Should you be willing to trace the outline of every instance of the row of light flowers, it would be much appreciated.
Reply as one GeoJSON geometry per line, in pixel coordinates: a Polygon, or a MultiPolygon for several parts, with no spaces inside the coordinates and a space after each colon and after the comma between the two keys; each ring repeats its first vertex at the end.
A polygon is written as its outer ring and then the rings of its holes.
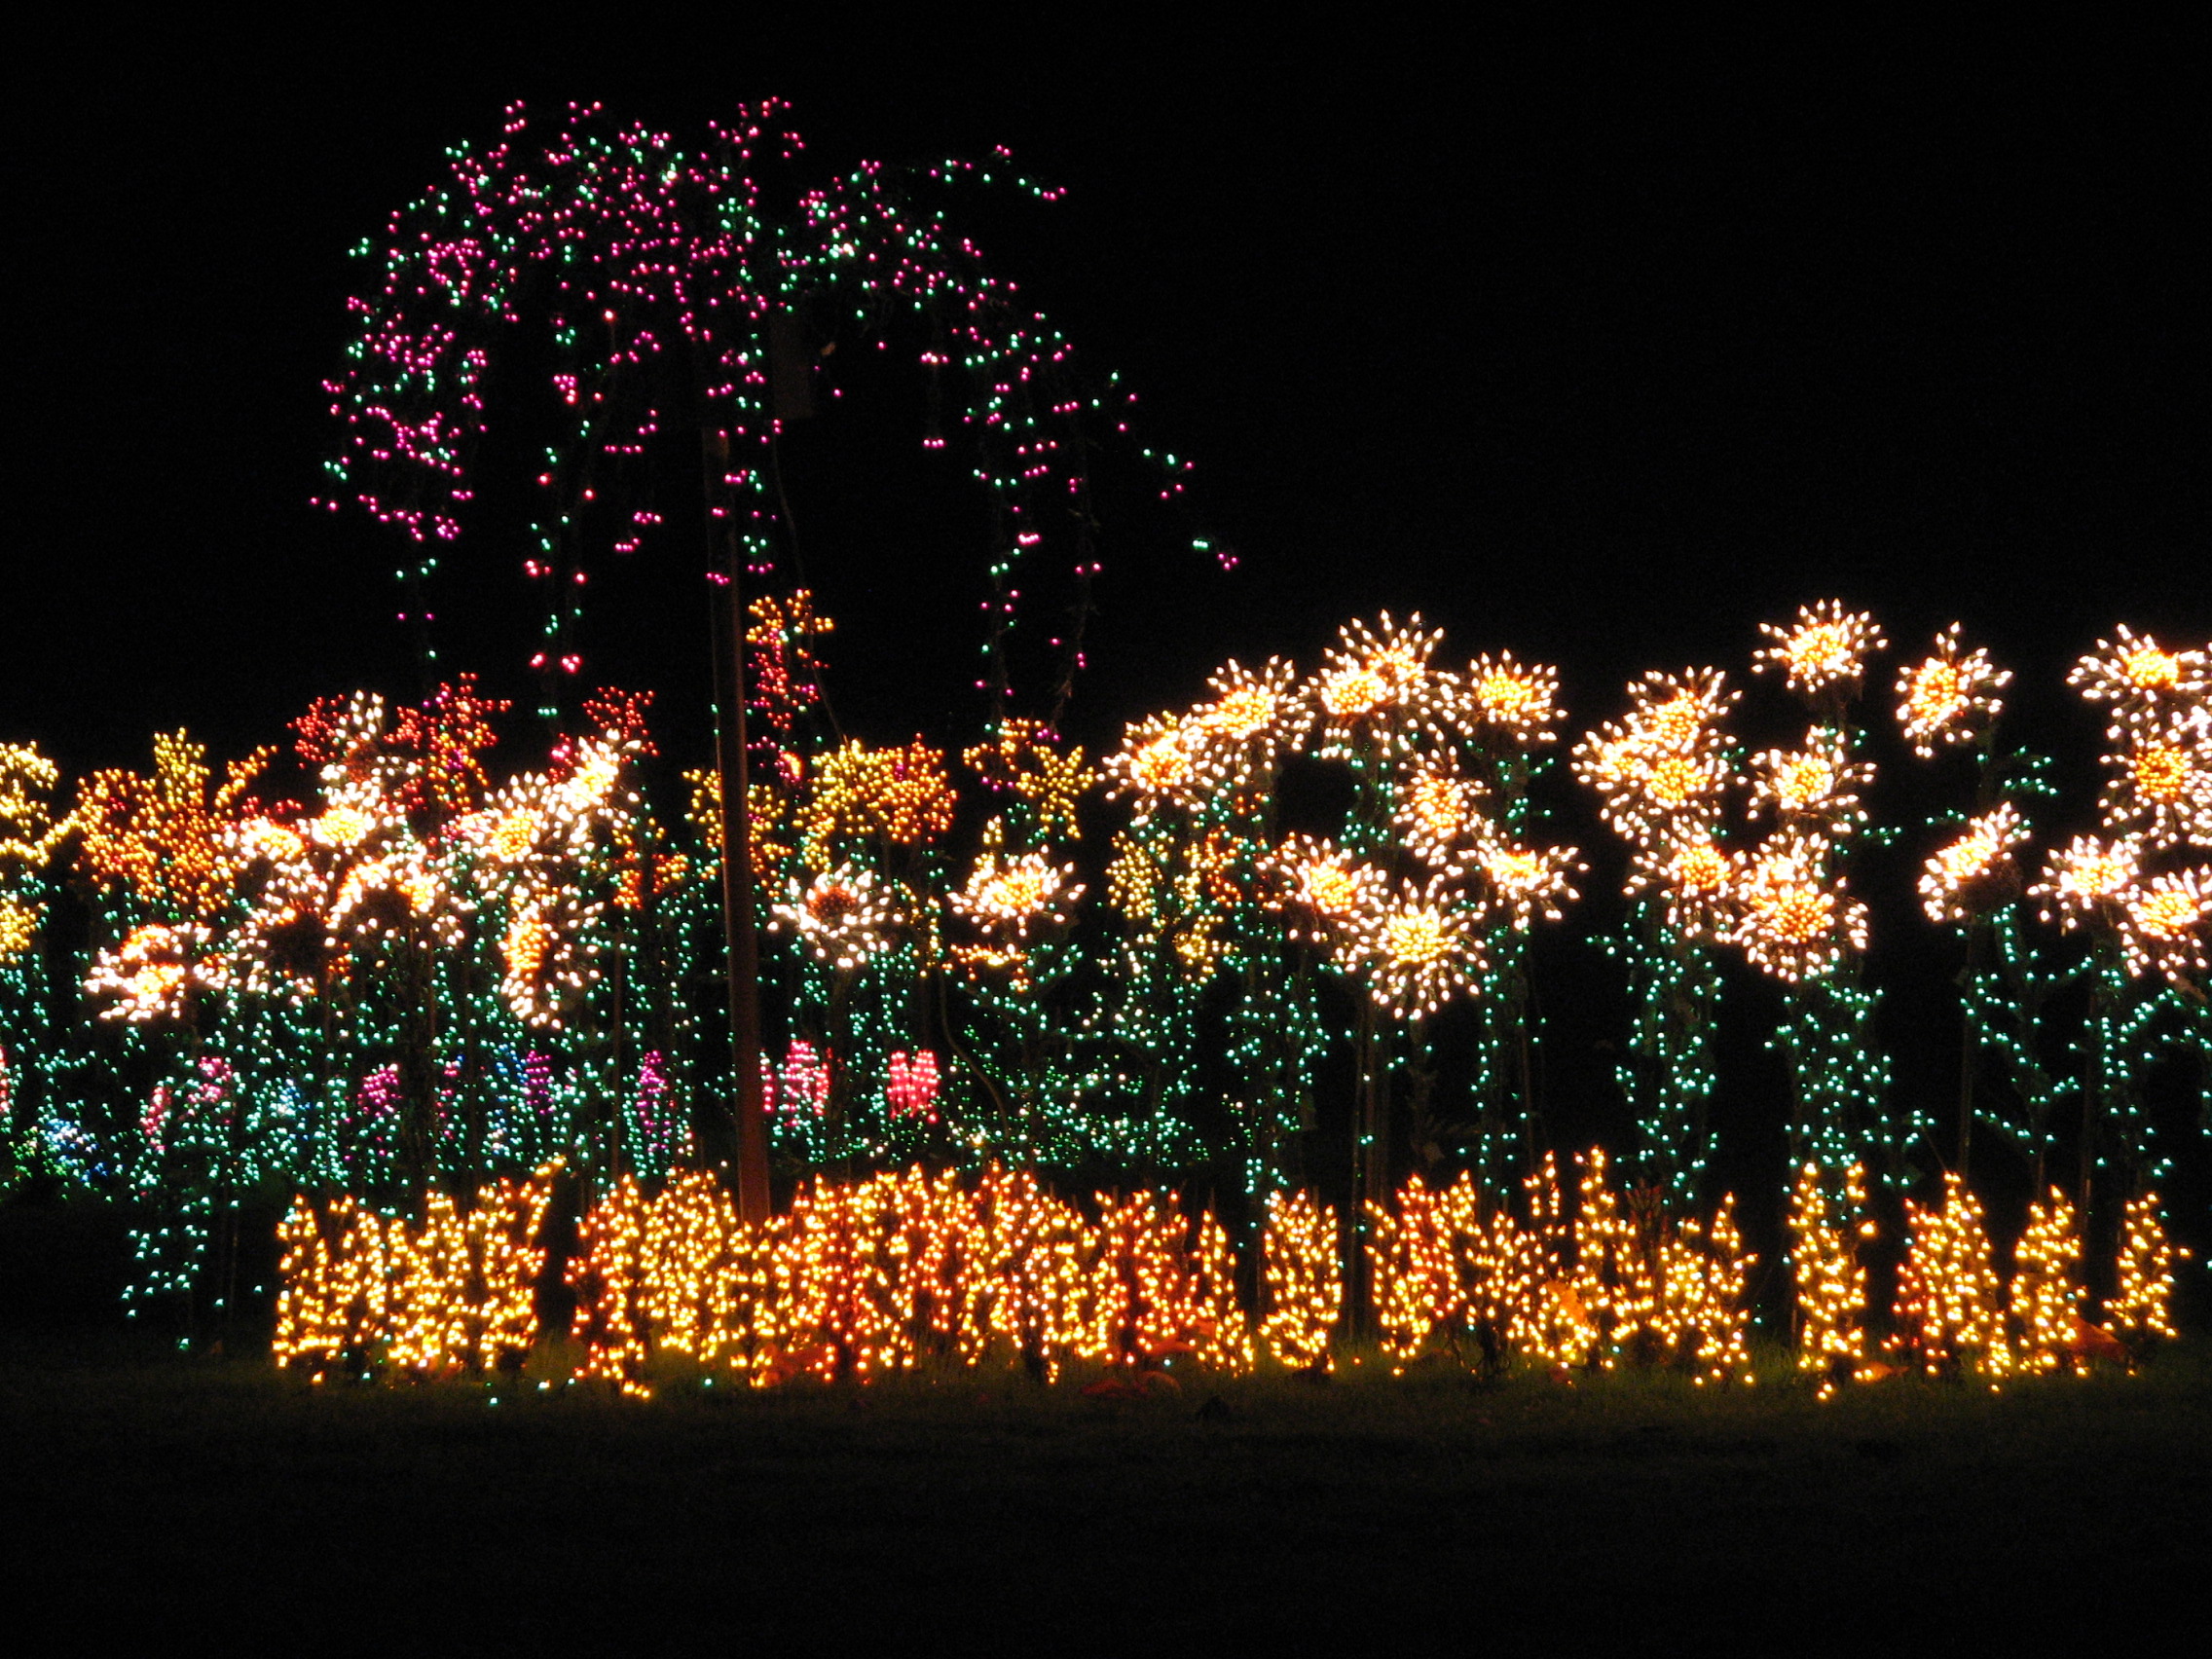
{"type": "MultiPolygon", "coordinates": [[[[500,916],[499,995],[516,1023],[551,1033],[608,970],[598,918],[692,875],[691,862],[642,847],[630,762],[650,751],[637,699],[608,698],[549,769],[493,789],[478,760],[497,706],[464,682],[419,710],[390,711],[368,695],[320,705],[299,727],[318,791],[312,810],[254,797],[266,752],[232,765],[219,785],[182,735],[158,741],[153,774],[97,773],[66,820],[43,812],[53,767],[26,748],[9,758],[10,886],[0,943],[19,963],[39,931],[25,882],[74,830],[81,871],[138,917],[88,962],[83,985],[105,1022],[149,1029],[243,995],[300,1008],[329,997],[353,960],[403,934],[434,953],[489,906],[500,916]],[[611,845],[621,876],[608,894],[583,891],[575,872],[611,845]]],[[[1347,626],[1310,678],[1280,661],[1222,669],[1197,708],[1133,724],[1102,778],[1135,814],[1107,870],[1107,893],[1133,935],[1154,927],[1176,974],[1199,982],[1251,954],[1255,926],[1271,926],[1357,986],[1374,1012],[1417,1031],[1455,998],[1501,1007],[1501,967],[1536,923],[1563,916],[1581,856],[1534,836],[1530,789],[1564,719],[1554,669],[1485,655],[1458,673],[1437,664],[1442,634],[1389,618],[1347,626]],[[1283,762],[1301,756],[1352,770],[1362,802],[1337,836],[1275,831],[1272,799],[1283,762]]],[[[1646,903],[1674,949],[1730,948],[1787,987],[1844,987],[1867,944],[1868,913],[1847,877],[1874,772],[1848,714],[1883,643],[1870,618],[1826,602],[1768,629],[1754,668],[1778,676],[1813,716],[1803,742],[1745,757],[1728,728],[1740,695],[1713,669],[1648,675],[1629,687],[1630,710],[1574,746],[1571,764],[1630,851],[1629,898],[1646,903]]],[[[1075,923],[1079,804],[1100,777],[1043,726],[1014,719],[962,757],[1003,799],[964,875],[891,867],[888,849],[930,849],[952,829],[957,803],[940,753],[927,746],[808,748],[794,721],[770,722],[782,740],[757,801],[756,863],[775,923],[830,980],[865,973],[906,946],[908,972],[952,972],[990,996],[1036,999],[1039,965],[1075,923]]],[[[2009,677],[1953,626],[1898,675],[1897,724],[1923,756],[1963,749],[1981,756],[1985,800],[1927,861],[1919,890],[1930,919],[1964,928],[2025,896],[2046,919],[2110,944],[2113,987],[2135,980],[2200,1009],[2212,887],[2198,853],[2212,842],[2212,727],[2205,650],[2171,650],[2123,627],[2075,667],[2072,684],[2110,713],[2100,831],[2053,847],[2032,885],[2019,871],[2033,799],[1990,759],[2009,677]]],[[[928,1120],[939,1096],[940,1053],[913,1034],[878,1058],[903,1062],[902,1115],[928,1120]]],[[[1858,1148],[1808,1106],[1803,1147],[1834,1181],[1858,1148]]],[[[759,643],[826,631],[799,599],[756,607],[759,643]]],[[[1852,1003],[1806,999],[1803,1054],[1851,1030],[1852,1003]]]]}

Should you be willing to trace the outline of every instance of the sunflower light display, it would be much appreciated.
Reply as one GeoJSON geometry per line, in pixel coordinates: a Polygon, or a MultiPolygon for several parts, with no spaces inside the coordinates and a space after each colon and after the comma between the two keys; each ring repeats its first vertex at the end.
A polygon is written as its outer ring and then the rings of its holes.
{"type": "Polygon", "coordinates": [[[1892,1184],[1907,1183],[1926,1125],[1913,1113],[1893,1119],[1889,1106],[1890,1065],[1872,1027],[1879,995],[1862,980],[1869,929],[1867,905],[1848,889],[1854,855],[1868,819],[1860,797],[1874,780],[1872,763],[1859,759],[1864,737],[1850,712],[1864,684],[1868,655],[1887,646],[1870,614],[1850,612],[1833,600],[1803,607],[1794,624],[1761,624],[1772,645],[1754,653],[1754,672],[1776,674],[1816,719],[1802,745],[1759,756],[1752,816],[1768,825],[1764,840],[1747,850],[1726,940],[1782,988],[1785,1011],[1774,1040],[1789,1059],[1797,1107],[1788,1134],[1793,1165],[1818,1167],[1831,1204],[1844,1200],[1844,1171],[1877,1154],[1892,1184]]]}
{"type": "Polygon", "coordinates": [[[2086,1209],[2097,1171],[2109,1171],[2124,1199],[2133,1202],[2171,1172],[2172,1152],[2156,1146],[2146,1093],[2151,1072],[2166,1051],[2190,1051],[2205,1074],[2204,1122],[2212,1127],[2212,1007],[2205,996],[2208,942],[2212,937],[2212,647],[2172,650],[2123,625],[2077,662],[2068,681],[2086,701],[2105,707],[2107,786],[2099,802],[2100,835],[2078,834],[2050,854],[2031,894],[2062,928],[2086,939],[2090,991],[2083,1080],[2084,1123],[2079,1148],[2077,1201],[2086,1209]]]}
{"type": "Polygon", "coordinates": [[[1975,1127],[1987,1126],[2025,1157],[2040,1191],[2061,1110],[2076,1088],[2073,1079],[2054,1073],[2047,1060],[2052,1002],[2078,976],[2027,931],[2026,886],[2020,862],[2033,836],[2029,812],[2054,795],[2047,757],[2006,741],[2002,693],[2013,679],[1981,647],[1966,650],[1963,625],[1954,623],[1936,637],[1929,656],[1899,671],[1896,716],[1900,731],[1924,759],[1963,752],[1973,764],[1973,807],[1936,816],[1928,827],[1944,837],[1924,860],[1917,889],[1928,920],[1954,930],[1965,945],[1958,977],[1964,1029],[1957,1123],[1947,1161],[1962,1175],[1972,1167],[1975,1127]],[[2001,1095],[1984,1088],[1983,1073],[1992,1060],[2005,1085],[2001,1095]]]}
{"type": "Polygon", "coordinates": [[[1677,675],[1648,673],[1628,686],[1628,717],[1588,733],[1572,756],[1575,774],[1599,798],[1601,816],[1629,847],[1628,912],[1622,931],[1600,941],[1628,975],[1633,1010],[1629,1044],[1614,1073],[1637,1119],[1639,1138],[1633,1166],[1679,1204],[1696,1198],[1711,1153],[1710,1104],[1718,1081],[1714,1038],[1722,986],[1716,949],[1735,924],[1740,899],[1741,855],[1731,848],[1727,805],[1742,784],[1726,722],[1739,698],[1717,669],[1692,669],[1677,675]]]}
{"type": "MultiPolygon", "coordinates": [[[[1122,923],[1114,986],[1089,1027],[1104,1051],[1096,1082],[1149,1146],[1198,1148],[1211,1134],[1234,1161],[1254,1206],[1297,1178],[1297,1130],[1312,1114],[1313,1067],[1324,1043],[1309,967],[1283,934],[1272,906],[1284,879],[1275,859],[1275,811],[1282,765],[1305,742],[1318,715],[1292,663],[1272,657],[1255,668],[1231,660],[1208,679],[1209,699],[1178,715],[1161,715],[1128,727],[1121,750],[1105,762],[1115,793],[1130,800],[1132,820],[1115,838],[1107,891],[1122,923]],[[1160,745],[1171,740],[1175,758],[1169,767],[1160,745]]],[[[1331,907],[1344,921],[1380,873],[1335,894],[1331,907]]],[[[1326,886],[1335,879],[1325,859],[1309,872],[1326,886]]],[[[1391,682],[1403,694],[1408,676],[1398,672],[1391,682]]]]}

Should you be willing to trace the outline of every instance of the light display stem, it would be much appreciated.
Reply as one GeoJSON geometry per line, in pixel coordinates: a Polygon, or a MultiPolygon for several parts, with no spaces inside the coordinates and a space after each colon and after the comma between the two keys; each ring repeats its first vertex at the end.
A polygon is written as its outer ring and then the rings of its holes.
{"type": "Polygon", "coordinates": [[[708,537],[719,560],[720,591],[714,631],[718,656],[717,758],[721,809],[720,886],[725,934],[725,986],[732,1062],[730,1093],[738,1178],[739,1214],[750,1225],[762,1225],[771,1209],[766,1115],[760,1088],[761,1059],[758,941],[754,894],[745,675],[747,612],[744,591],[745,561],[735,528],[735,505],[725,485],[731,462],[728,434],[702,426],[701,443],[708,537]]]}
{"type": "Polygon", "coordinates": [[[1604,950],[1626,969],[1633,1011],[1628,1050],[1614,1073],[1638,1124],[1637,1169],[1643,1181],[1664,1190],[1670,1202],[1685,1209],[1699,1200],[1712,1149],[1709,1108],[1717,1081],[1716,1023],[1722,984],[1714,950],[1669,924],[1664,904],[1641,894],[1632,901],[1622,930],[1598,941],[1604,950]]]}

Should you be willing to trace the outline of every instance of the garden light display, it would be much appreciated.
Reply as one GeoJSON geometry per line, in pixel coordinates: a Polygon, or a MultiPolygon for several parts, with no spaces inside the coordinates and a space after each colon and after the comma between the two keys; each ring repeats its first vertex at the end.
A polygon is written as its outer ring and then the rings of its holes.
{"type": "MultiPolygon", "coordinates": [[[[2002,1377],[2083,1363],[2086,1342],[2141,1346],[2170,1331],[2175,1252],[2149,1194],[2171,1150],[2151,1146],[2145,1092],[2160,1055],[2201,1053],[2212,884],[2195,820],[2119,766],[2092,822],[2046,838],[2046,765],[2007,742],[2006,676],[1954,625],[1900,687],[1897,731],[1973,778],[1971,808],[1932,819],[1904,903],[1961,939],[1968,1047],[1954,1175],[1928,1186],[1933,1123],[1891,1105],[1861,974],[1876,916],[1852,857],[1875,832],[1871,736],[1850,719],[1876,629],[1832,603],[1770,630],[1765,661],[1813,717],[1756,756],[1734,737],[1740,696],[1718,670],[1643,675],[1570,758],[1621,850],[1628,926],[1603,942],[1629,973],[1633,1038],[1618,1066],[1640,1143],[1561,1182],[1527,1086],[1529,930],[1568,918],[1587,860],[1542,833],[1544,769],[1563,719],[1553,674],[1499,652],[1447,671],[1437,631],[1384,617],[1346,628],[1320,670],[1225,664],[1193,706],[1141,720],[1099,765],[1040,720],[1010,719],[959,750],[833,735],[812,718],[831,629],[803,597],[754,608],[763,732],[749,852],[768,935],[776,1061],[759,1069],[786,1169],[845,1163],[783,1216],[743,1228],[702,1162],[701,1127],[729,1096],[685,986],[712,953],[718,776],[698,772],[692,822],[664,828],[645,804],[649,701],[607,692],[532,765],[494,765],[503,707],[463,679],[406,708],[364,694],[320,701],[296,724],[292,759],[266,749],[225,767],[181,733],[162,738],[146,770],[94,773],[59,815],[60,771],[26,748],[0,754],[0,1056],[15,1165],[147,1201],[131,1305],[225,1302],[242,1205],[303,1195],[285,1236],[302,1273],[385,1274],[383,1326],[284,1339],[316,1369],[373,1348],[400,1370],[485,1365],[467,1315],[408,1312],[489,1247],[468,1230],[559,1157],[595,1218],[572,1264],[595,1378],[644,1387],[657,1350],[706,1354],[755,1380],[870,1374],[992,1351],[1054,1375],[1073,1363],[1324,1366],[1346,1313],[1401,1366],[1440,1346],[1474,1364],[1672,1365],[1709,1381],[1744,1376],[1746,1247],[1729,1205],[1706,1190],[1724,961],[1734,953],[1783,1000],[1777,1034],[1797,1082],[1789,1256],[1805,1367],[1827,1383],[1876,1365],[1884,1314],[1915,1369],[2002,1377]],[[1979,1125],[2001,1132],[2040,1185],[2007,1295],[1962,1156],[1979,1125]],[[1345,1238],[1304,1169],[1331,1049],[1349,1057],[1355,1207],[1345,1238]],[[2085,1338],[2082,1235],[2108,1202],[2121,1237],[2107,1335],[2085,1338]],[[1289,771],[1315,766],[1349,781],[1339,821],[1279,822],[1289,771]],[[1223,1215],[1185,1214],[1160,1193],[1161,1170],[1235,1170],[1223,1215]],[[1904,1255],[1893,1305],[1869,1310],[1860,1249],[1879,1213],[1904,1255]],[[1125,1168],[1124,1195],[1078,1206],[1051,1195],[1048,1170],[1125,1168]],[[45,918],[57,901],[92,907],[67,979],[45,918]],[[1232,1295],[1240,1246],[1265,1289],[1247,1315],[1232,1295]],[[2070,1058],[2066,987],[2086,982],[2089,1018],[2070,1058]],[[1457,1114],[1437,1081],[1452,1064],[1477,1086],[1457,1114]],[[73,859],[79,901],[54,890],[56,857],[73,859]],[[2082,1161],[2054,1187],[2044,1166],[2063,1149],[2082,1161]]],[[[2187,725],[2209,694],[2196,657],[2124,631],[2077,668],[2130,756],[2187,725]]],[[[338,1320],[303,1287],[288,1333],[338,1320]]]]}

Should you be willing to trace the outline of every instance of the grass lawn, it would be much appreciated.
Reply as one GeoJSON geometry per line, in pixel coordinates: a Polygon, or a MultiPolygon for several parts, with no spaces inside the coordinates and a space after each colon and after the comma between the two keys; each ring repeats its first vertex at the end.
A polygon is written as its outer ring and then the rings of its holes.
{"type": "Polygon", "coordinates": [[[1406,1635],[1470,1651],[1530,1626],[1566,1643],[1674,1647],[1708,1630],[1725,1646],[1916,1648],[1940,1632],[1964,1637],[1985,1616],[2160,1646],[2144,1622],[2153,1608],[2202,1609],[2212,1530],[2212,1367],[2199,1344],[2173,1348],[2141,1376],[1984,1386],[1888,1382],[1821,1408],[1778,1370],[1757,1387],[1718,1393],[1648,1377],[1481,1383],[1436,1369],[1394,1381],[1359,1368],[1323,1386],[1269,1376],[1116,1404],[993,1373],[854,1387],[731,1393],[674,1379],[644,1406],[524,1381],[492,1395],[480,1384],[308,1387],[252,1359],[186,1358],[114,1338],[0,1338],[0,1417],[12,1438],[5,1481],[13,1610],[51,1598],[86,1627],[121,1618],[255,1641],[345,1629],[411,1650],[608,1637],[623,1652],[692,1635],[731,1647],[767,1639],[1018,1649],[1164,1641],[1224,1645],[1406,1635]]]}

